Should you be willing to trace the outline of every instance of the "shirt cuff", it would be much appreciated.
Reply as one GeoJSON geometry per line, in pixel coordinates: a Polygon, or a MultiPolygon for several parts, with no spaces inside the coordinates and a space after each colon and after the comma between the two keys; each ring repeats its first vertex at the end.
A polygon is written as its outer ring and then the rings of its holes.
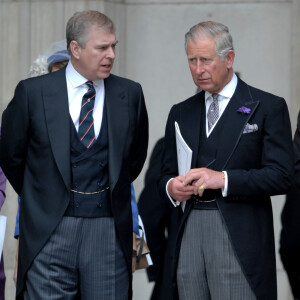
{"type": "Polygon", "coordinates": [[[170,180],[169,179],[166,185],[166,193],[170,200],[173,206],[176,207],[180,205],[180,202],[176,200],[173,199],[170,195],[168,191],[168,186],[169,182],[175,178],[171,178],[170,180]]]}
{"type": "Polygon", "coordinates": [[[222,195],[223,197],[227,197],[228,191],[228,178],[227,173],[228,172],[224,171],[223,172],[225,178],[223,179],[225,179],[224,188],[220,189],[222,190],[222,195]]]}

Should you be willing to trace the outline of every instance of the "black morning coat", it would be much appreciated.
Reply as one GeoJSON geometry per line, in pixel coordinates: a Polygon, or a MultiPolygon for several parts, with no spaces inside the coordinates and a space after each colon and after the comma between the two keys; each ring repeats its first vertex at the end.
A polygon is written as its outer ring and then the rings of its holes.
{"type": "MultiPolygon", "coordinates": [[[[65,68],[56,72],[22,81],[17,85],[14,96],[3,114],[2,121],[2,135],[0,145],[1,166],[12,186],[21,197],[20,216],[20,247],[17,286],[17,299],[22,299],[26,273],[32,261],[47,241],[62,218],[67,207],[70,197],[71,172],[70,147],[70,132],[69,109],[65,68]]],[[[104,80],[109,142],[109,180],[111,204],[114,217],[116,230],[128,265],[129,287],[129,299],[131,299],[132,234],[131,193],[130,183],[134,181],[139,174],[146,158],[148,142],[148,119],[142,89],[138,83],[111,74],[108,78],[104,80]]]]}
{"type": "MultiPolygon", "coordinates": [[[[218,142],[220,146],[215,158],[214,167],[216,171],[227,171],[228,179],[228,197],[217,196],[217,204],[239,262],[246,277],[258,300],[277,300],[275,250],[272,209],[270,196],[287,193],[291,185],[293,173],[293,154],[291,128],[287,105],[284,99],[251,87],[238,78],[237,88],[221,118],[226,117],[218,142]],[[243,134],[244,129],[247,123],[258,127],[257,131],[243,134]],[[251,110],[249,114],[237,111],[244,106],[251,110]]],[[[182,136],[194,153],[198,154],[200,127],[202,112],[205,108],[204,91],[182,102],[173,106],[170,112],[166,127],[165,140],[165,148],[161,176],[159,181],[160,191],[166,200],[170,202],[166,194],[166,184],[169,179],[178,175],[174,121],[178,122],[182,136]]],[[[175,267],[178,260],[181,239],[185,222],[191,210],[192,200],[187,202],[177,239],[175,267]]],[[[192,168],[196,167],[197,158],[194,154],[192,160],[192,168]]],[[[173,285],[176,290],[176,275],[173,271],[173,285]]]]}

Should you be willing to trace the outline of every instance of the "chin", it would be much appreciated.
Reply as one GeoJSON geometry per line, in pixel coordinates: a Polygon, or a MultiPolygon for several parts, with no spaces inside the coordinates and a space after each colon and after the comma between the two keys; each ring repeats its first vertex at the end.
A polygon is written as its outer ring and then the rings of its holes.
{"type": "Polygon", "coordinates": [[[205,84],[201,84],[197,85],[200,89],[206,91],[210,92],[211,88],[211,87],[205,84]]]}
{"type": "Polygon", "coordinates": [[[101,74],[100,75],[101,79],[105,79],[109,77],[110,76],[110,72],[106,72],[101,74]]]}

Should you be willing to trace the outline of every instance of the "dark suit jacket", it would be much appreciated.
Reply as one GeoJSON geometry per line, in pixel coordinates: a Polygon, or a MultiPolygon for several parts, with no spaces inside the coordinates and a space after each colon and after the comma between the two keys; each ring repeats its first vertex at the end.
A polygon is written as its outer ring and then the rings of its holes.
{"type": "MultiPolygon", "coordinates": [[[[70,155],[70,130],[69,111],[65,69],[46,75],[21,81],[16,88],[14,97],[3,114],[2,123],[3,134],[1,138],[0,147],[1,165],[8,179],[17,193],[21,196],[20,221],[20,247],[17,286],[17,295],[21,297],[21,293],[24,287],[24,278],[31,263],[48,239],[62,218],[67,207],[70,197],[71,168],[70,155]]],[[[131,280],[132,234],[132,220],[130,198],[130,184],[139,174],[143,166],[146,156],[148,141],[148,120],[142,90],[140,85],[132,81],[112,75],[105,79],[105,98],[107,109],[109,144],[109,179],[111,202],[117,233],[128,264],[128,275],[131,280]]]]}
{"type": "Polygon", "coordinates": [[[291,190],[287,195],[285,204],[281,215],[282,229],[280,239],[280,253],[283,264],[288,276],[294,298],[300,298],[300,255],[299,257],[300,249],[300,114],[299,112],[297,123],[297,128],[295,133],[293,145],[294,147],[294,163],[295,169],[293,186],[291,190]]]}
{"type": "MultiPolygon", "coordinates": [[[[235,252],[243,270],[258,300],[270,300],[277,299],[276,286],[276,274],[273,223],[272,210],[270,196],[284,194],[290,189],[293,172],[293,159],[291,130],[288,110],[284,99],[251,87],[239,79],[236,90],[221,118],[227,117],[219,141],[219,150],[216,155],[214,165],[216,171],[226,170],[228,175],[228,194],[226,198],[221,196],[217,197],[217,204],[229,234],[235,252]],[[247,123],[258,125],[258,131],[243,135],[243,129],[247,123]],[[236,111],[243,106],[251,109],[250,114],[240,113],[236,111]]],[[[162,172],[160,179],[160,190],[168,202],[165,189],[167,180],[178,175],[174,121],[178,122],[182,136],[193,151],[192,168],[196,167],[199,143],[201,116],[205,108],[204,91],[172,107],[167,123],[165,139],[166,150],[164,154],[162,172]]],[[[179,233],[176,249],[178,255],[180,248],[180,242],[185,222],[191,209],[192,201],[187,201],[179,233]]]]}
{"type": "Polygon", "coordinates": [[[151,300],[163,300],[172,299],[171,290],[172,292],[172,282],[170,277],[171,269],[174,264],[172,263],[174,258],[175,240],[180,218],[182,214],[180,207],[172,208],[160,195],[157,183],[160,174],[162,155],[164,147],[164,138],[161,138],[156,144],[151,155],[148,168],[145,177],[145,186],[140,196],[138,203],[139,213],[142,219],[147,235],[147,243],[151,253],[151,257],[153,261],[153,265],[146,269],[149,281],[155,281],[155,285],[151,296],[151,300]]]}

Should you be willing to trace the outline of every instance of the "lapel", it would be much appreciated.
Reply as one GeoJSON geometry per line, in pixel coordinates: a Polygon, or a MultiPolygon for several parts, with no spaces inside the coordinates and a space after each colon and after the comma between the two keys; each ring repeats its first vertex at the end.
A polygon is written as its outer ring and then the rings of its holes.
{"type": "Polygon", "coordinates": [[[111,74],[104,82],[105,86],[105,99],[107,111],[108,134],[109,144],[109,177],[111,194],[118,180],[122,163],[124,147],[126,144],[126,140],[128,132],[128,120],[129,116],[128,103],[128,98],[123,87],[121,86],[120,82],[117,77],[111,74]]]}
{"type": "MultiPolygon", "coordinates": [[[[179,116],[176,120],[178,123],[182,137],[193,152],[192,155],[191,169],[196,167],[199,143],[200,134],[201,126],[201,118],[203,109],[205,109],[204,93],[203,91],[195,95],[184,105],[179,106],[180,111],[179,112],[179,116]]],[[[188,214],[192,206],[192,201],[187,201],[185,205],[184,214],[183,213],[184,218],[182,219],[183,221],[188,214]]]]}
{"type": "Polygon", "coordinates": [[[57,166],[65,184],[68,190],[70,187],[71,178],[70,173],[70,130],[69,111],[67,87],[65,73],[65,68],[62,69],[47,76],[43,82],[44,84],[42,90],[42,96],[44,103],[46,123],[52,151],[57,166]]]}
{"type": "Polygon", "coordinates": [[[201,122],[202,110],[205,109],[204,92],[202,92],[194,96],[193,99],[184,106],[180,106],[179,118],[178,122],[180,129],[181,134],[188,146],[192,149],[193,153],[192,157],[191,168],[195,168],[196,167],[200,133],[201,126],[201,122]]]}
{"type": "Polygon", "coordinates": [[[224,117],[226,118],[226,122],[222,123],[224,124],[220,137],[219,144],[219,150],[217,153],[215,165],[215,170],[224,170],[235,149],[238,144],[243,132],[245,126],[251,117],[254,113],[259,104],[258,99],[253,99],[248,85],[244,82],[238,78],[238,84],[235,92],[224,112],[221,118],[224,117]],[[246,114],[237,112],[238,109],[243,106],[251,109],[250,114],[246,114]]]}

